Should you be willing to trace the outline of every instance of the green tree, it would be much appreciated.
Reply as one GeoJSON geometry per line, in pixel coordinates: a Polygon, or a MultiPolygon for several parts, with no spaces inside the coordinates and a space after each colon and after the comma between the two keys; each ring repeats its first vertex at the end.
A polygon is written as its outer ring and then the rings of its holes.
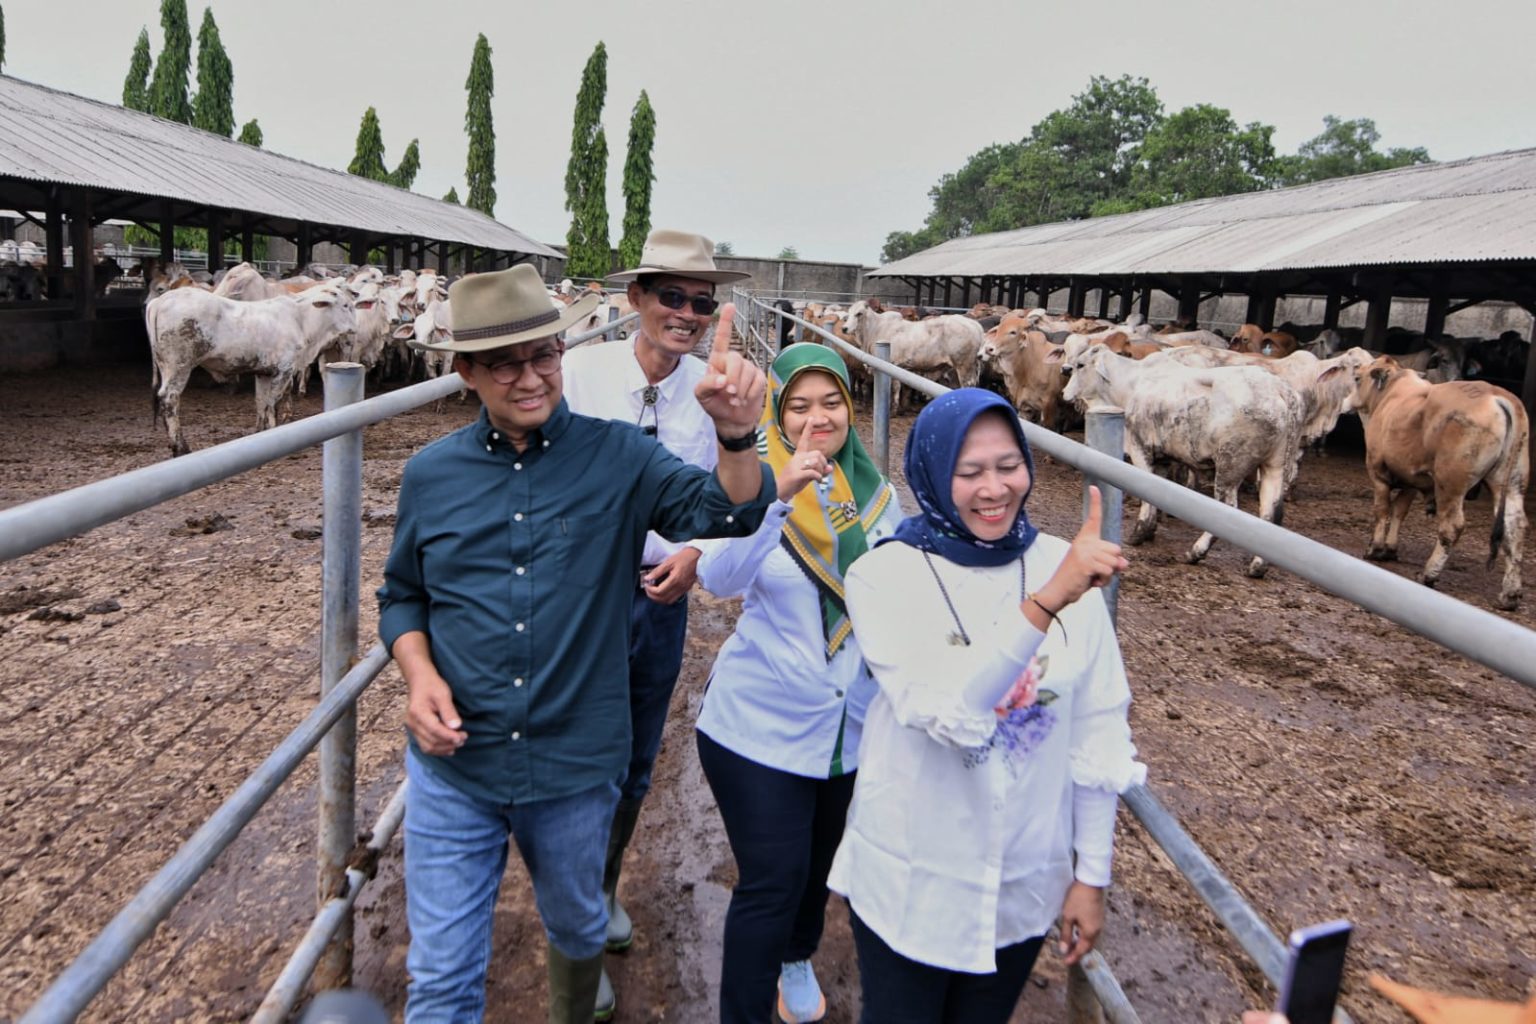
{"type": "Polygon", "coordinates": [[[651,192],[655,177],[652,157],[656,125],[654,112],[646,91],[642,90],[631,117],[623,182],[623,192],[625,200],[624,231],[619,247],[619,261],[622,266],[638,266],[645,238],[650,230],[651,192]]]}
{"type": "Polygon", "coordinates": [[[253,119],[242,126],[238,141],[259,148],[263,146],[264,136],[257,120],[253,119]]]}
{"type": "Polygon", "coordinates": [[[232,137],[235,125],[233,109],[233,76],[232,65],[222,45],[219,32],[210,7],[205,9],[198,37],[197,91],[193,106],[192,122],[196,127],[226,137],[232,137]]]}
{"type": "Polygon", "coordinates": [[[354,157],[348,167],[349,173],[378,181],[387,180],[388,176],[384,163],[384,147],[380,123],[375,108],[370,105],[363,116],[356,140],[354,157]]]}
{"type": "Polygon", "coordinates": [[[185,0],[161,0],[161,22],[163,33],[163,49],[155,65],[149,92],[149,111],[157,116],[183,124],[191,123],[192,110],[188,95],[188,79],[191,57],[191,39],[185,0]]]}
{"type": "Polygon", "coordinates": [[[455,185],[443,197],[442,201],[454,204],[460,204],[460,200],[455,185]]]}
{"type": "Polygon", "coordinates": [[[1376,150],[1381,137],[1373,119],[1361,118],[1345,121],[1331,114],[1324,116],[1324,130],[1300,146],[1296,155],[1281,158],[1278,176],[1282,184],[1291,185],[1430,162],[1431,158],[1423,147],[1389,149],[1384,153],[1376,150]]]}
{"type": "Polygon", "coordinates": [[[144,112],[149,111],[149,95],[148,82],[152,66],[150,43],[146,27],[141,29],[131,57],[130,67],[124,82],[122,104],[126,108],[144,112]]]}
{"type": "Polygon", "coordinates": [[[1273,127],[1254,122],[1240,128],[1227,109],[1199,103],[1169,116],[1146,134],[1125,190],[1094,203],[1094,215],[1160,206],[1202,198],[1256,191],[1270,187],[1275,170],[1275,155],[1272,141],[1273,127]]]}
{"type": "MultiPolygon", "coordinates": [[[[733,243],[726,241],[720,241],[715,244],[714,251],[714,255],[725,256],[735,256],[733,243]]],[[[624,265],[635,265],[627,262],[624,265]]]]}
{"type": "Polygon", "coordinates": [[[387,177],[388,182],[400,188],[410,189],[420,169],[419,141],[413,138],[405,150],[400,163],[387,177]]]}
{"type": "Polygon", "coordinates": [[[493,215],[497,197],[495,187],[495,136],[491,106],[494,89],[494,78],[491,60],[492,51],[485,34],[480,34],[476,42],[466,86],[468,101],[465,117],[465,129],[469,140],[466,175],[468,189],[466,205],[489,216],[493,215]]]}
{"type": "Polygon", "coordinates": [[[602,278],[610,272],[611,262],[606,204],[606,174],[608,153],[605,133],[601,122],[606,90],[606,47],[599,41],[585,66],[574,112],[571,153],[565,179],[567,211],[572,213],[572,222],[568,233],[566,273],[571,277],[602,278]]]}
{"type": "Polygon", "coordinates": [[[800,256],[797,249],[793,246],[785,246],[777,255],[776,259],[785,260],[799,260],[800,256]]]}

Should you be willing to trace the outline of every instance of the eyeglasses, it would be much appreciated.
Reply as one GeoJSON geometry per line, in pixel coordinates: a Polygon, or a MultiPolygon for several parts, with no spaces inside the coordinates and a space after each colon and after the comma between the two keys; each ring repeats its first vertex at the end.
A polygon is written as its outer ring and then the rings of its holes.
{"type": "Polygon", "coordinates": [[[490,364],[479,360],[472,360],[476,365],[486,369],[494,382],[504,385],[513,383],[523,376],[524,367],[531,365],[536,374],[543,376],[551,376],[560,370],[563,345],[556,345],[555,347],[543,349],[527,359],[503,359],[490,364]]]}
{"type": "Polygon", "coordinates": [[[689,304],[693,313],[699,316],[708,316],[714,313],[719,304],[712,296],[702,294],[690,296],[679,288],[668,286],[664,287],[647,289],[657,296],[659,302],[668,309],[679,310],[689,304]]]}

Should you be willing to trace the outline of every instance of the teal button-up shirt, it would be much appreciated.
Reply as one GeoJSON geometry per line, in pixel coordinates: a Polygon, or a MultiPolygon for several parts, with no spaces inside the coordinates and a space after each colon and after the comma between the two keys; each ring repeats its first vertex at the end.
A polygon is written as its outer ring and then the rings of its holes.
{"type": "Polygon", "coordinates": [[[633,425],[572,414],[564,400],[519,454],[481,411],[478,421],[429,445],[408,461],[402,478],[394,540],[380,590],[380,637],[388,649],[402,634],[419,629],[429,636],[434,663],[450,687],[468,739],[451,757],[423,757],[428,766],[470,796],[501,804],[567,796],[620,777],[630,758],[631,739],[627,668],[631,609],[647,529],[672,539],[748,535],[756,529],[774,495],[772,473],[765,464],[758,498],[745,505],[732,505],[713,474],[681,461],[633,425]]]}

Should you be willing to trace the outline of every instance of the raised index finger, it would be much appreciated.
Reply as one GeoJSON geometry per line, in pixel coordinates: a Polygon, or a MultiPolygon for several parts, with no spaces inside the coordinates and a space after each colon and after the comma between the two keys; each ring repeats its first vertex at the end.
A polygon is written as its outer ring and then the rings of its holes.
{"type": "Polygon", "coordinates": [[[808,451],[812,441],[812,422],[809,417],[796,444],[796,450],[802,452],[808,451]]]}
{"type": "Polygon", "coordinates": [[[732,324],[735,312],[734,304],[728,302],[722,305],[711,352],[711,363],[715,362],[715,356],[723,358],[729,354],[731,347],[732,324]]]}
{"type": "Polygon", "coordinates": [[[1102,502],[1100,490],[1096,485],[1090,485],[1088,495],[1088,513],[1079,535],[1090,535],[1097,538],[1101,535],[1102,521],[1102,502]]]}

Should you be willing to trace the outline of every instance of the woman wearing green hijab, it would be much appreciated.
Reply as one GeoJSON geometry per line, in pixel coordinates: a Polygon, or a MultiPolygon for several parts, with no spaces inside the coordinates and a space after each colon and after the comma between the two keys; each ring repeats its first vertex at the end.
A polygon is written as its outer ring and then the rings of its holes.
{"type": "Polygon", "coordinates": [[[773,363],[758,448],[775,472],[780,495],[754,536],[711,544],[697,566],[701,584],[716,596],[744,596],[740,619],[716,659],[697,725],[700,761],[721,812],[738,869],[724,934],[720,1018],[723,1024],[761,1024],[773,1003],[778,979],[778,1017],[789,1024],[821,1020],[827,1006],[809,962],[819,942],[828,893],[825,882],[851,798],[864,712],[876,690],[851,632],[843,597],[843,576],[854,560],[895,529],[901,517],[894,490],[871,460],[854,431],[846,365],[836,353],[816,343],[800,343],[787,348],[773,363]]]}

